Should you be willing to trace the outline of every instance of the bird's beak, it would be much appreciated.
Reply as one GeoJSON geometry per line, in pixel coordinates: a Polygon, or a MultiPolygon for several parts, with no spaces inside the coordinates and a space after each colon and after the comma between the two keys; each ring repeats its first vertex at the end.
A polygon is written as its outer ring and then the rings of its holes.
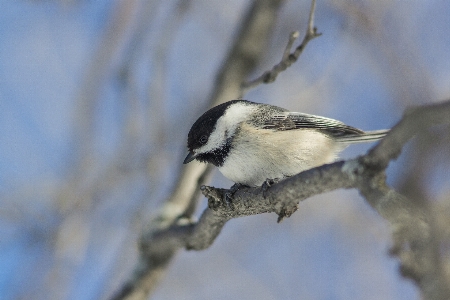
{"type": "Polygon", "coordinates": [[[190,151],[183,162],[183,164],[186,164],[194,160],[197,156],[197,154],[196,154],[192,151],[190,151]]]}

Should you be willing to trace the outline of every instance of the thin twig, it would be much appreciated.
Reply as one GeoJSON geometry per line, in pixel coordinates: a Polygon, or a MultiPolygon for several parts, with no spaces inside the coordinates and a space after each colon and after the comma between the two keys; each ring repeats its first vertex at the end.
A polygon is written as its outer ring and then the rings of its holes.
{"type": "Polygon", "coordinates": [[[291,33],[282,58],[282,61],[284,61],[289,59],[289,55],[291,54],[291,50],[292,46],[295,41],[299,36],[299,32],[297,31],[293,31],[295,32],[291,32],[291,33]]]}
{"type": "Polygon", "coordinates": [[[296,62],[308,43],[313,39],[321,35],[314,26],[314,16],[316,1],[312,0],[309,15],[308,26],[303,40],[299,46],[291,53],[291,49],[294,42],[299,36],[299,32],[295,31],[290,34],[289,39],[282,57],[281,61],[277,64],[270,70],[265,72],[260,76],[253,80],[245,82],[241,85],[243,90],[247,90],[253,88],[262,83],[266,84],[275,81],[278,75],[289,67],[296,62]]]}

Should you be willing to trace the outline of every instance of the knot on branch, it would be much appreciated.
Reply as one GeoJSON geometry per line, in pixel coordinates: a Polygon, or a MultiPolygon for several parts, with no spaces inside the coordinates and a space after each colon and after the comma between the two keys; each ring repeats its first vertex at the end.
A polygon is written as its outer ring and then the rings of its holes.
{"type": "Polygon", "coordinates": [[[217,211],[222,208],[227,208],[233,210],[234,210],[234,205],[233,205],[231,197],[229,195],[229,190],[220,188],[215,188],[210,186],[206,186],[204,185],[200,188],[202,193],[208,200],[208,206],[211,210],[216,211],[217,211]]]}
{"type": "Polygon", "coordinates": [[[281,223],[284,219],[285,218],[289,217],[295,212],[298,210],[298,204],[292,205],[292,204],[290,205],[285,205],[277,212],[278,216],[277,223],[281,223]]]}
{"type": "Polygon", "coordinates": [[[278,199],[270,191],[270,189],[278,185],[278,182],[273,182],[270,186],[264,185],[260,187],[243,187],[241,186],[237,188],[234,186],[229,189],[216,188],[209,186],[202,186],[201,189],[202,194],[208,199],[208,206],[215,214],[230,218],[271,212],[275,212],[278,216],[277,222],[280,223],[284,218],[289,217],[298,209],[298,201],[293,201],[290,198],[285,201],[278,199]]]}

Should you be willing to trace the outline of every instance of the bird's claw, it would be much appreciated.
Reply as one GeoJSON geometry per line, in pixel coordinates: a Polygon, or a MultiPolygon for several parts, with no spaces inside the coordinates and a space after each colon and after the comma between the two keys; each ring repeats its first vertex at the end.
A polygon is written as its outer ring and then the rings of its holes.
{"type": "Polygon", "coordinates": [[[275,178],[273,179],[266,179],[262,185],[261,187],[262,189],[264,199],[266,197],[266,193],[269,189],[272,186],[282,180],[279,178],[275,178]]]}
{"type": "Polygon", "coordinates": [[[235,183],[229,190],[223,189],[217,189],[212,187],[204,186],[201,187],[201,190],[204,196],[208,198],[208,207],[213,210],[217,210],[221,207],[226,207],[227,209],[234,210],[234,205],[233,203],[234,199],[234,195],[240,188],[246,186],[244,185],[235,183]]]}
{"type": "Polygon", "coordinates": [[[235,183],[226,193],[225,191],[224,199],[225,203],[224,203],[227,208],[233,209],[233,203],[234,195],[240,188],[244,186],[244,185],[237,183],[235,183]]]}

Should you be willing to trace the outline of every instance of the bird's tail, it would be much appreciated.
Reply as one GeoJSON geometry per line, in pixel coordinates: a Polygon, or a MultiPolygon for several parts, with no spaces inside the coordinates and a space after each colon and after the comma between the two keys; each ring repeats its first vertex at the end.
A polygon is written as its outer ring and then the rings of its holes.
{"type": "Polygon", "coordinates": [[[337,138],[336,141],[340,143],[348,144],[359,143],[368,142],[372,142],[380,139],[384,137],[389,131],[390,130],[377,130],[373,131],[368,131],[361,134],[355,134],[342,136],[337,138]]]}

